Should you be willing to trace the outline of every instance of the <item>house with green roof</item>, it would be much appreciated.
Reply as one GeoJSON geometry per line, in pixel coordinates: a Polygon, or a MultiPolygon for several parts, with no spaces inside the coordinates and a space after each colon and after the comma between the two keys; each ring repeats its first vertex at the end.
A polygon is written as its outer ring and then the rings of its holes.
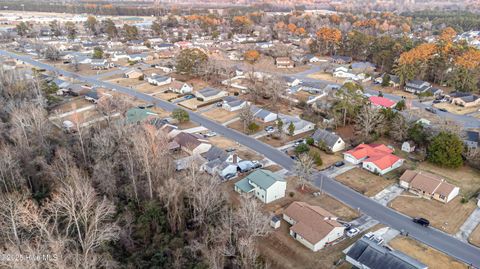
{"type": "Polygon", "coordinates": [[[258,169],[251,173],[247,176],[241,180],[234,184],[234,188],[236,192],[241,193],[251,193],[264,203],[269,203],[276,200],[284,197],[286,189],[286,182],[284,178],[268,170],[258,169]]]}
{"type": "Polygon", "coordinates": [[[133,108],[128,110],[125,115],[126,119],[125,120],[127,124],[138,124],[152,118],[157,117],[158,117],[158,114],[148,109],[140,108],[136,107],[138,108],[133,108]]]}

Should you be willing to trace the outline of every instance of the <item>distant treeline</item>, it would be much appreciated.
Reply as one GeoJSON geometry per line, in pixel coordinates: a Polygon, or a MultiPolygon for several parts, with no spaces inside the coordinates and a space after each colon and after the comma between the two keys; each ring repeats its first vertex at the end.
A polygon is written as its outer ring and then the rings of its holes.
{"type": "MultiPolygon", "coordinates": [[[[176,6],[169,7],[165,4],[157,5],[151,2],[124,2],[112,4],[111,2],[101,1],[91,2],[71,3],[19,0],[0,0],[0,10],[9,10],[46,12],[67,13],[79,14],[86,13],[95,15],[130,16],[158,16],[167,14],[181,14],[204,13],[208,12],[206,7],[197,7],[183,6],[180,8],[176,6]]],[[[230,15],[243,14],[260,10],[269,11],[291,11],[291,8],[279,6],[274,6],[267,4],[257,4],[253,6],[226,6],[222,7],[217,5],[211,8],[228,8],[230,15]]],[[[300,6],[295,8],[300,10],[306,7],[300,6]]]]}
{"type": "Polygon", "coordinates": [[[465,11],[448,11],[424,10],[426,11],[408,12],[403,13],[400,15],[412,17],[414,19],[414,23],[431,22],[433,29],[439,30],[446,27],[450,27],[454,28],[457,32],[461,32],[480,29],[480,14],[477,14],[465,11]]]}

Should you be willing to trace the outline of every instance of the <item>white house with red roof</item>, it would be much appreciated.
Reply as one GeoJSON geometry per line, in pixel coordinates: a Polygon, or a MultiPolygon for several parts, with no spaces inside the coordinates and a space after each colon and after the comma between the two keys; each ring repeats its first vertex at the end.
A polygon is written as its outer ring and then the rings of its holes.
{"type": "Polygon", "coordinates": [[[371,101],[372,106],[380,108],[394,108],[396,104],[397,103],[387,98],[378,96],[370,96],[369,99],[370,103],[371,101]]]}
{"type": "Polygon", "coordinates": [[[387,173],[403,165],[404,159],[392,154],[394,150],[382,144],[360,144],[355,148],[344,153],[344,160],[354,164],[362,164],[363,168],[372,172],[382,175],[387,173]]]}

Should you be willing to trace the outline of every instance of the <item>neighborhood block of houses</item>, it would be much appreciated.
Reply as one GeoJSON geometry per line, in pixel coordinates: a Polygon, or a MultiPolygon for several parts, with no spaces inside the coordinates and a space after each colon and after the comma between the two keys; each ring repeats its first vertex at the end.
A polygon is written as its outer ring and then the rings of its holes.
{"type": "Polygon", "coordinates": [[[433,199],[445,203],[449,202],[456,197],[459,193],[459,188],[449,183],[443,178],[434,174],[422,171],[406,170],[399,180],[399,184],[410,192],[418,195],[421,197],[428,199],[433,199]]]}

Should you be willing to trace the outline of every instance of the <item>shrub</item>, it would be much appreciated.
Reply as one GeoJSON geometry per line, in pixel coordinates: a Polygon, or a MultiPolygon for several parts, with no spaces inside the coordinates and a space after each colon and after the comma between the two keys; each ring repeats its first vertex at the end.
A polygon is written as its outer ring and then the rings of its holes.
{"type": "Polygon", "coordinates": [[[308,152],[311,149],[305,144],[303,143],[299,145],[294,149],[296,150],[294,150],[296,154],[300,155],[300,154],[308,152]]]}
{"type": "Polygon", "coordinates": [[[259,125],[254,122],[253,122],[249,124],[247,128],[248,128],[249,132],[251,133],[255,132],[259,130],[259,125]]]}
{"type": "Polygon", "coordinates": [[[183,123],[181,122],[186,122],[190,120],[188,112],[182,109],[178,108],[174,110],[173,109],[172,115],[171,113],[172,118],[178,120],[178,122],[183,123]]]}
{"type": "Polygon", "coordinates": [[[314,139],[312,137],[308,137],[307,139],[306,137],[306,144],[311,146],[312,145],[314,144],[314,139]]]}

